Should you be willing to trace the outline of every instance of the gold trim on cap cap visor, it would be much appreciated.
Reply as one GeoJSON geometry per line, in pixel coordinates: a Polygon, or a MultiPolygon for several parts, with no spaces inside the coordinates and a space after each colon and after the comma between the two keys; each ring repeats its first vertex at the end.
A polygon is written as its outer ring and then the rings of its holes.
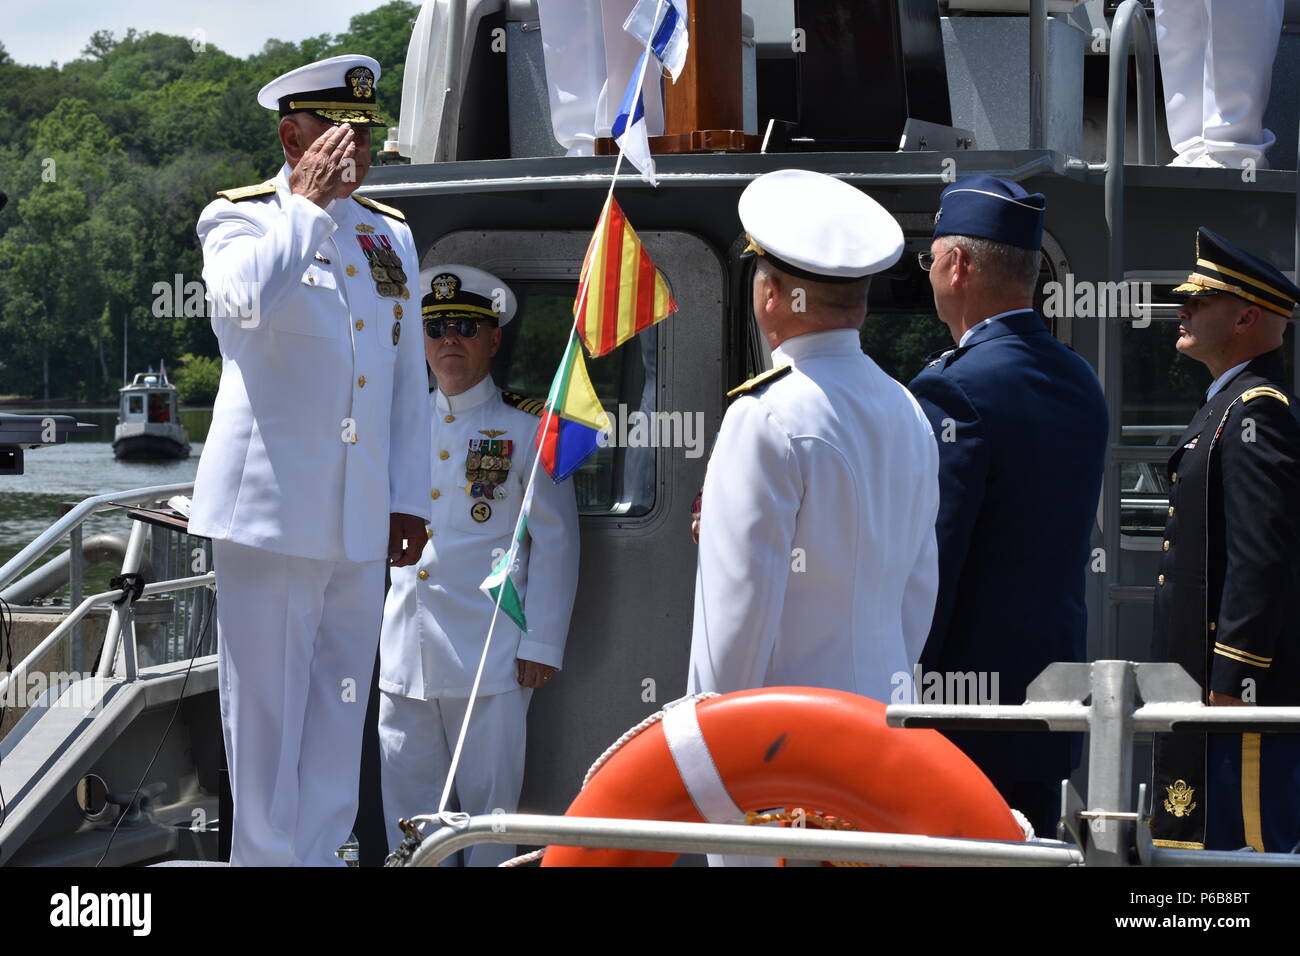
{"type": "Polygon", "coordinates": [[[1288,318],[1292,315],[1292,309],[1282,307],[1261,297],[1248,292],[1237,285],[1233,285],[1199,273],[1189,275],[1187,281],[1173,289],[1173,293],[1227,292],[1288,318]]]}
{"type": "Polygon", "coordinates": [[[376,108],[339,104],[340,108],[335,109],[315,108],[305,107],[310,114],[336,124],[345,124],[362,125],[374,127],[387,127],[387,123],[376,108]]]}
{"type": "Polygon", "coordinates": [[[481,316],[495,320],[499,320],[501,314],[485,307],[468,304],[437,304],[422,307],[421,314],[425,317],[441,315],[464,315],[468,317],[481,316]]]}

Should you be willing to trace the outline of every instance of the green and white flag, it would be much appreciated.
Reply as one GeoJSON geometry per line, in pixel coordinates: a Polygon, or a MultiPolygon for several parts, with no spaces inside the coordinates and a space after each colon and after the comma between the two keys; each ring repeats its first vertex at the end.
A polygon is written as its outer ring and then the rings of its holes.
{"type": "Polygon", "coordinates": [[[528,631],[523,606],[509,571],[516,563],[520,545],[526,533],[527,517],[532,501],[532,486],[530,481],[521,510],[515,537],[511,546],[493,567],[491,572],[479,587],[495,604],[499,602],[500,609],[524,632],[528,631]]]}

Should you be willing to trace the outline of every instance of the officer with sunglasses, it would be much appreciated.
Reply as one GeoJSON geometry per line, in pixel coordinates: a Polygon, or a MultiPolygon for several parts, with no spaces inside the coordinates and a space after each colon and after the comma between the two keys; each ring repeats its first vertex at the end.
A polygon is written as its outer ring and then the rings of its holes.
{"type": "MultiPolygon", "coordinates": [[[[542,401],[501,391],[490,375],[491,363],[501,344],[502,327],[516,315],[516,298],[504,282],[484,270],[449,263],[424,272],[422,314],[426,358],[438,383],[430,394],[432,437],[429,494],[434,517],[418,564],[393,570],[381,637],[379,736],[383,802],[392,848],[402,841],[396,820],[437,809],[495,608],[479,587],[497,560],[509,549],[532,466],[542,401]]],[[[529,631],[523,632],[504,615],[498,615],[455,781],[455,807],[472,814],[516,810],[523,779],[527,709],[533,690],[548,683],[561,664],[577,584],[579,548],[576,500],[572,482],[557,485],[539,470],[513,580],[525,610],[529,631]]],[[[468,865],[494,865],[513,855],[513,847],[483,844],[467,852],[468,865]]]]}

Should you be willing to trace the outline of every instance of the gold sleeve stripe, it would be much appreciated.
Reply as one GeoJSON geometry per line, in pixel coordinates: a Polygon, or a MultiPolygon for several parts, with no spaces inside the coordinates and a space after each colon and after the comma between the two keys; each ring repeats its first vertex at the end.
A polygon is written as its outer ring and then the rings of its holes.
{"type": "Polygon", "coordinates": [[[1268,669],[1271,665],[1267,663],[1261,663],[1229,652],[1216,647],[1214,653],[1229,659],[1263,669],[1268,669]]]}
{"type": "Polygon", "coordinates": [[[1266,852],[1262,833],[1260,790],[1261,737],[1259,733],[1244,733],[1242,737],[1241,764],[1241,801],[1244,835],[1248,844],[1257,852],[1266,852]]]}
{"type": "Polygon", "coordinates": [[[1267,664],[1272,662],[1273,658],[1254,654],[1231,646],[1216,642],[1215,647],[1256,661],[1267,664]]]}
{"type": "Polygon", "coordinates": [[[1289,406],[1289,400],[1285,394],[1276,389],[1265,386],[1260,386],[1244,392],[1241,396],[1242,402],[1248,402],[1256,398],[1266,396],[1279,400],[1285,405],[1289,406]]]}
{"type": "Polygon", "coordinates": [[[1171,849],[1204,850],[1205,846],[1204,843],[1187,841],[1182,841],[1158,839],[1153,839],[1152,843],[1155,847],[1171,849]]]}

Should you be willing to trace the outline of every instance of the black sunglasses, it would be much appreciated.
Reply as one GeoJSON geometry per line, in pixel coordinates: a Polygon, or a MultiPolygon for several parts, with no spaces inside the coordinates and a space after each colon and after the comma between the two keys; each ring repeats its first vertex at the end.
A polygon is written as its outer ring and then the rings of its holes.
{"type": "Polygon", "coordinates": [[[476,338],[482,320],[471,318],[440,318],[423,320],[425,332],[432,339],[438,339],[444,336],[449,329],[453,329],[460,338],[476,338]]]}

